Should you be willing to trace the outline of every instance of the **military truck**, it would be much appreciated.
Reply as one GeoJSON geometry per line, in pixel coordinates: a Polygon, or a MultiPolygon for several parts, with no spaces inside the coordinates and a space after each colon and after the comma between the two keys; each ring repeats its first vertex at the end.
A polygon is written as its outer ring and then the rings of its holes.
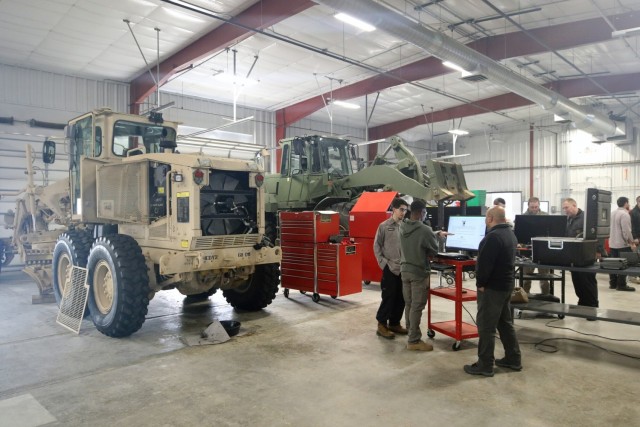
{"type": "MultiPolygon", "coordinates": [[[[28,266],[37,260],[42,271],[38,278],[40,289],[50,289],[59,303],[71,278],[72,266],[86,267],[89,287],[88,310],[96,328],[105,335],[116,337],[128,336],[138,330],[144,322],[149,301],[158,290],[177,288],[183,295],[205,297],[219,289],[234,308],[245,310],[260,310],[272,302],[278,289],[281,250],[264,237],[264,168],[255,160],[221,158],[204,154],[203,150],[192,153],[177,153],[177,123],[164,121],[160,113],[152,113],[147,117],[118,113],[102,108],[71,120],[66,129],[69,160],[69,178],[38,190],[32,184],[22,208],[14,216],[14,241],[28,266]],[[59,229],[50,229],[46,224],[59,223],[59,229]]],[[[47,164],[55,161],[56,143],[48,139],[43,146],[43,159],[47,164]]]]}
{"type": "Polygon", "coordinates": [[[278,210],[318,210],[331,208],[343,214],[341,224],[346,227],[348,223],[347,216],[360,194],[365,191],[392,190],[433,203],[452,200],[467,201],[475,196],[467,188],[462,168],[459,164],[440,160],[428,160],[423,168],[416,157],[397,136],[388,139],[388,149],[375,157],[369,166],[363,165],[358,156],[357,146],[345,139],[315,135],[289,138],[279,141],[281,152],[281,163],[280,172],[266,175],[268,226],[267,234],[272,238],[275,234],[276,214],[278,210]]]}

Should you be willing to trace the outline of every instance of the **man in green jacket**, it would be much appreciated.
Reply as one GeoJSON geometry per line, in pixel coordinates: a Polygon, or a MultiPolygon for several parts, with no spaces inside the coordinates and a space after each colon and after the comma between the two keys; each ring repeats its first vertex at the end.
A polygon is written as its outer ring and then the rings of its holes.
{"type": "MultiPolygon", "coordinates": [[[[405,302],[405,319],[408,331],[408,340],[407,349],[414,351],[433,351],[433,346],[421,340],[420,323],[423,311],[426,305],[430,283],[430,265],[428,257],[436,255],[438,250],[437,236],[430,227],[423,223],[427,212],[425,203],[417,198],[410,206],[411,216],[400,225],[401,267],[401,273],[403,288],[403,295],[405,302]]],[[[444,236],[447,232],[440,232],[444,236]]]]}

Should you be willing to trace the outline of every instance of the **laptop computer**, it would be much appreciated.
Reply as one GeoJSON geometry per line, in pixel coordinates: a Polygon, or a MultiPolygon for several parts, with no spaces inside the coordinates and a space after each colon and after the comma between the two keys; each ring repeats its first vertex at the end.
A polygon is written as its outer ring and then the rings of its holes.
{"type": "Polygon", "coordinates": [[[626,259],[627,261],[628,266],[636,266],[640,264],[640,253],[636,252],[619,252],[619,257],[622,258],[626,259]]]}

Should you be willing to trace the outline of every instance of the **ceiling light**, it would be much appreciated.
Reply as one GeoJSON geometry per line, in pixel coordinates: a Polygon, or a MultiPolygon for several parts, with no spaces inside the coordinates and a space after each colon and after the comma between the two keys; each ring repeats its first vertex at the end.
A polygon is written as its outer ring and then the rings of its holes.
{"type": "Polygon", "coordinates": [[[461,136],[468,135],[469,133],[468,131],[461,129],[451,129],[447,132],[453,135],[461,136]]]}
{"type": "Polygon", "coordinates": [[[258,83],[258,81],[254,79],[247,78],[239,76],[235,76],[229,73],[223,72],[217,72],[213,74],[213,78],[223,83],[229,84],[233,84],[238,86],[249,87],[254,85],[258,83]]]}
{"type": "Polygon", "coordinates": [[[474,75],[474,73],[466,70],[462,67],[461,66],[450,61],[443,61],[442,64],[447,67],[461,72],[461,76],[462,78],[466,78],[474,75]]]}
{"type": "Polygon", "coordinates": [[[450,61],[443,61],[442,64],[447,67],[461,72],[467,72],[467,70],[466,70],[459,65],[454,63],[450,61]]]}
{"type": "Polygon", "coordinates": [[[334,17],[339,20],[346,23],[351,25],[364,31],[370,32],[375,30],[376,27],[358,19],[346,14],[342,13],[337,13],[334,17]]]}
{"type": "Polygon", "coordinates": [[[352,103],[339,100],[335,100],[331,102],[331,104],[342,107],[348,109],[361,109],[360,105],[352,103]]]}
{"type": "Polygon", "coordinates": [[[631,28],[617,31],[613,31],[611,37],[613,38],[628,37],[633,36],[640,35],[640,27],[634,27],[636,28],[631,28]]]}

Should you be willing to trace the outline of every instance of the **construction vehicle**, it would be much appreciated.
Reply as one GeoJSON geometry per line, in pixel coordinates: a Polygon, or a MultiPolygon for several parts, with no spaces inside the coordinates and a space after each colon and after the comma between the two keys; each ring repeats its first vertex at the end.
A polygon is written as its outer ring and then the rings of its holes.
{"type": "MultiPolygon", "coordinates": [[[[260,310],[272,302],[278,289],[281,251],[264,237],[264,166],[256,159],[233,159],[206,155],[203,150],[192,153],[177,153],[177,123],[164,121],[160,113],[151,113],[148,117],[116,113],[108,109],[99,109],[71,120],[66,129],[69,159],[69,178],[44,187],[34,186],[29,172],[30,182],[13,216],[13,242],[28,268],[37,264],[37,272],[31,272],[42,292],[52,292],[60,304],[74,266],[87,267],[89,313],[97,329],[105,335],[116,337],[128,336],[138,330],[144,322],[149,301],[157,291],[174,288],[187,296],[206,297],[221,289],[226,300],[236,309],[260,310]]],[[[56,142],[49,140],[43,146],[43,162],[55,162],[56,142]]]]}
{"type": "Polygon", "coordinates": [[[359,196],[365,191],[391,190],[435,203],[452,200],[467,201],[475,196],[467,189],[461,165],[443,160],[428,160],[423,168],[416,157],[397,136],[387,139],[388,146],[384,152],[376,156],[369,166],[364,166],[358,157],[357,146],[344,139],[317,135],[284,139],[279,142],[281,150],[281,164],[280,173],[267,175],[265,180],[268,197],[266,207],[268,214],[268,235],[272,238],[275,233],[276,213],[280,210],[318,210],[331,208],[343,214],[341,224],[346,227],[348,213],[359,196]]]}

